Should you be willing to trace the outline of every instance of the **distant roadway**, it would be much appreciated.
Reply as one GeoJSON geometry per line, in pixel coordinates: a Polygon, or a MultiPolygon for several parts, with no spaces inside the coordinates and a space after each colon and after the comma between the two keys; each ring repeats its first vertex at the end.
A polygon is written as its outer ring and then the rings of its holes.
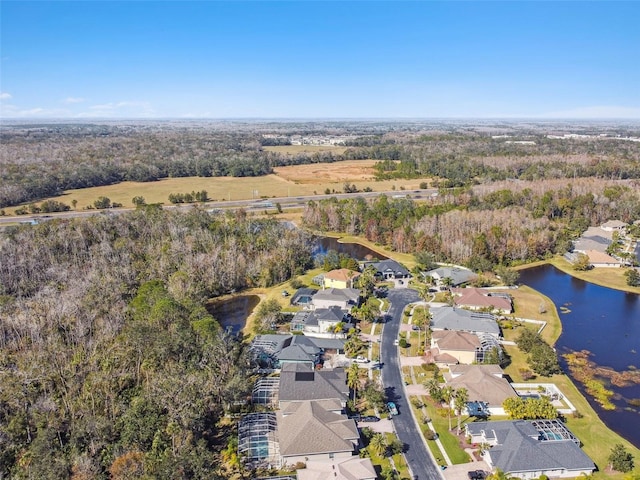
{"type": "Polygon", "coordinates": [[[442,475],[440,469],[433,460],[410,410],[411,408],[409,401],[404,392],[404,381],[398,355],[398,348],[394,343],[398,336],[404,308],[409,304],[421,300],[417,292],[408,288],[397,288],[389,290],[387,299],[391,304],[383,330],[381,345],[382,381],[389,400],[395,402],[400,414],[392,419],[395,431],[399,439],[406,446],[405,457],[409,465],[414,480],[442,480],[442,475]]]}
{"type": "MultiPolygon", "coordinates": [[[[301,207],[311,200],[317,201],[334,197],[339,199],[360,197],[373,198],[383,195],[394,198],[410,198],[414,200],[431,198],[438,195],[438,189],[423,189],[421,190],[399,190],[380,192],[336,193],[315,195],[278,197],[254,199],[247,199],[187,204],[163,205],[164,209],[188,209],[196,205],[208,209],[220,209],[243,208],[251,210],[262,210],[266,207],[259,205],[264,202],[271,202],[274,208],[278,202],[283,209],[301,207]]],[[[34,220],[39,221],[51,218],[70,218],[90,216],[102,213],[121,213],[134,210],[136,208],[117,208],[115,209],[85,210],[75,211],[57,212],[42,214],[11,216],[0,217],[0,224],[15,223],[30,223],[34,220]]]]}

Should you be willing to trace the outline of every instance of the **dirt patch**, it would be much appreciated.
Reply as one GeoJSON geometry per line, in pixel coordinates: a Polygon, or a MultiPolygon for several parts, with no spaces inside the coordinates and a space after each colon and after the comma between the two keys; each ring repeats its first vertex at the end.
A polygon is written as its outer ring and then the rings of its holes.
{"type": "Polygon", "coordinates": [[[352,161],[346,161],[330,163],[299,165],[273,168],[277,176],[292,182],[302,184],[320,184],[329,182],[362,181],[374,180],[374,171],[373,167],[377,161],[375,160],[354,160],[352,161]]]}

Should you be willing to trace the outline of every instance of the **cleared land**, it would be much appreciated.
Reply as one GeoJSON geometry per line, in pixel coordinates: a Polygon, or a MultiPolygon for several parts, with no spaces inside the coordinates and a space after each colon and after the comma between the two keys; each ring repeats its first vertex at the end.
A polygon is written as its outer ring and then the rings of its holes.
{"type": "MultiPolygon", "coordinates": [[[[209,198],[214,201],[231,200],[246,200],[271,197],[293,197],[305,195],[324,194],[327,189],[333,193],[342,193],[345,183],[355,184],[359,190],[369,187],[374,191],[415,190],[424,179],[375,181],[373,177],[373,166],[376,160],[360,160],[329,163],[277,167],[274,174],[258,177],[198,177],[168,178],[153,182],[123,182],[119,184],[66,191],[60,196],[51,198],[72,206],[72,201],[77,200],[76,210],[81,210],[91,205],[98,197],[105,196],[113,202],[121,203],[125,207],[133,207],[132,198],[141,195],[147,203],[159,203],[170,204],[168,200],[169,194],[206,190],[209,198]]],[[[6,210],[8,215],[14,215],[15,208],[6,210]]]]}
{"type": "Polygon", "coordinates": [[[292,155],[300,153],[308,153],[325,152],[327,151],[335,153],[339,155],[343,153],[347,150],[348,147],[328,145],[285,145],[281,146],[267,146],[263,147],[264,151],[274,152],[292,155]]]}

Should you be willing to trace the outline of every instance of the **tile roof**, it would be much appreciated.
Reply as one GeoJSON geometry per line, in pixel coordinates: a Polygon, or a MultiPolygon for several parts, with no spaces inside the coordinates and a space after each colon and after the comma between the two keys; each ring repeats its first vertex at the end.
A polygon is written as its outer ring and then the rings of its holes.
{"type": "Polygon", "coordinates": [[[354,420],[349,419],[345,416],[325,410],[319,403],[312,401],[297,402],[295,411],[289,410],[290,414],[284,415],[282,411],[276,412],[277,417],[280,452],[282,457],[304,455],[309,455],[325,453],[350,452],[354,451],[359,438],[359,434],[354,420]]]}
{"type": "Polygon", "coordinates": [[[431,325],[433,329],[450,330],[473,332],[486,333],[496,336],[500,336],[500,329],[493,315],[484,313],[474,312],[462,309],[451,307],[440,307],[431,309],[432,316],[431,325]]]}
{"type": "Polygon", "coordinates": [[[279,398],[280,402],[331,399],[339,399],[342,403],[347,400],[349,391],[346,382],[346,374],[344,369],[330,369],[314,370],[312,366],[308,364],[303,364],[291,363],[283,365],[280,376],[279,398]]]}
{"type": "Polygon", "coordinates": [[[622,262],[607,254],[603,252],[595,250],[588,250],[584,252],[589,258],[590,263],[603,264],[601,263],[614,264],[622,264],[622,262]]]}
{"type": "Polygon", "coordinates": [[[343,458],[337,458],[327,461],[318,461],[310,460],[306,462],[306,468],[297,470],[297,474],[298,480],[325,480],[329,479],[338,480],[375,480],[377,476],[374,466],[369,458],[361,458],[357,456],[343,458]]]}
{"type": "Polygon", "coordinates": [[[324,274],[324,278],[327,278],[332,280],[348,282],[360,276],[360,273],[347,269],[341,268],[343,269],[338,269],[332,270],[324,274]]]}
{"type": "Polygon", "coordinates": [[[356,302],[360,295],[360,290],[349,288],[345,289],[331,288],[326,289],[317,291],[313,298],[313,301],[322,300],[327,301],[332,300],[342,302],[346,301],[349,302],[356,302]]]}
{"type": "Polygon", "coordinates": [[[475,335],[470,333],[450,330],[443,330],[441,331],[435,331],[432,333],[432,337],[440,350],[470,351],[475,352],[476,348],[481,346],[479,338],[475,335]]]}
{"type": "Polygon", "coordinates": [[[494,466],[507,473],[532,472],[539,472],[562,469],[571,470],[592,470],[596,468],[591,460],[574,441],[569,439],[563,440],[541,440],[541,433],[528,421],[521,420],[515,421],[477,422],[468,424],[468,431],[480,434],[483,430],[487,436],[495,436],[497,444],[489,449],[489,455],[494,466]]]}
{"type": "Polygon", "coordinates": [[[468,392],[470,401],[479,401],[486,402],[490,407],[497,408],[501,408],[503,403],[507,398],[516,397],[516,392],[505,378],[497,377],[496,374],[502,374],[502,369],[496,365],[455,365],[450,368],[450,373],[445,375],[446,383],[457,389],[460,388],[466,388],[468,392]]]}
{"type": "Polygon", "coordinates": [[[408,270],[396,261],[391,259],[387,259],[373,264],[377,271],[382,273],[391,271],[394,275],[402,276],[406,276],[410,274],[408,270]]]}
{"type": "Polygon", "coordinates": [[[492,295],[493,291],[480,288],[468,288],[452,288],[451,291],[454,296],[454,301],[456,305],[481,308],[488,307],[508,313],[512,312],[512,305],[511,300],[502,295],[492,295]]]}
{"type": "Polygon", "coordinates": [[[425,275],[435,277],[442,279],[447,277],[452,279],[452,284],[457,285],[469,282],[477,278],[476,274],[470,270],[458,267],[443,266],[425,273],[425,275]]]}

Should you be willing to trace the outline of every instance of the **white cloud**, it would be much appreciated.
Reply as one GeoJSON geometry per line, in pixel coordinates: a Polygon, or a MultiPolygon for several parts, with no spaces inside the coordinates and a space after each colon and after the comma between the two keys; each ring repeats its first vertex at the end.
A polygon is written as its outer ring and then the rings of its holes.
{"type": "Polygon", "coordinates": [[[8,100],[12,98],[12,95],[6,92],[0,92],[0,100],[8,100]]]}
{"type": "Polygon", "coordinates": [[[148,118],[154,117],[156,114],[150,103],[141,101],[122,101],[118,102],[108,102],[108,103],[92,105],[88,107],[88,111],[81,112],[77,116],[81,118],[94,117],[132,118],[137,118],[141,117],[148,118]]]}
{"type": "Polygon", "coordinates": [[[640,108],[636,107],[610,106],[591,106],[553,112],[538,116],[540,117],[547,118],[585,119],[640,119],[640,108]]]}
{"type": "Polygon", "coordinates": [[[75,104],[82,103],[86,101],[84,98],[78,97],[68,97],[62,101],[65,103],[70,104],[75,104]]]}

